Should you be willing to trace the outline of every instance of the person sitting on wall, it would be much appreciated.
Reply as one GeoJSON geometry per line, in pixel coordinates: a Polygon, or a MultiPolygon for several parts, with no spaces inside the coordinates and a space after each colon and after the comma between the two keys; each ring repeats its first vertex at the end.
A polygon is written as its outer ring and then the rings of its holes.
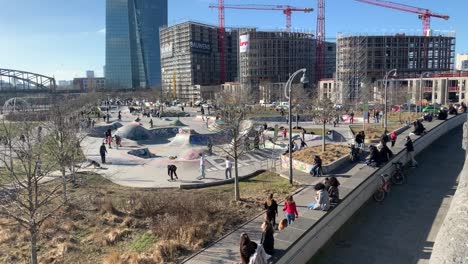
{"type": "Polygon", "coordinates": [[[375,164],[375,166],[379,166],[381,162],[379,152],[376,146],[372,145],[369,146],[370,152],[370,154],[366,161],[367,166],[368,165],[375,164]]]}
{"type": "Polygon", "coordinates": [[[458,113],[457,109],[455,108],[453,104],[450,104],[449,109],[448,111],[450,115],[457,115],[458,113]]]}
{"type": "Polygon", "coordinates": [[[445,111],[442,107],[439,111],[437,118],[438,116],[438,120],[446,120],[448,116],[447,111],[445,111]]]}

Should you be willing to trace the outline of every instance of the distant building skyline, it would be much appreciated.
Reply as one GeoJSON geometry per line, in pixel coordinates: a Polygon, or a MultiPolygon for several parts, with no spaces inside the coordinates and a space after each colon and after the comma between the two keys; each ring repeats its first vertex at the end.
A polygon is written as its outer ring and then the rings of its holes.
{"type": "Polygon", "coordinates": [[[107,88],[114,89],[147,88],[161,88],[161,83],[160,49],[159,44],[159,28],[167,23],[167,0],[106,0],[106,55],[105,72],[107,88]]]}

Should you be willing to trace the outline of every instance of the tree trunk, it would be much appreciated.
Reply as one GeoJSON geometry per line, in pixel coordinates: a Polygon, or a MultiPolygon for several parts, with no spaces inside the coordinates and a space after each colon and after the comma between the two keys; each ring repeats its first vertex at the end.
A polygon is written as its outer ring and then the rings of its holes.
{"type": "Polygon", "coordinates": [[[238,157],[237,150],[235,147],[234,151],[235,173],[235,201],[239,201],[240,199],[239,187],[238,170],[238,157]]]}
{"type": "Polygon", "coordinates": [[[67,205],[68,203],[67,191],[66,182],[66,172],[63,168],[62,171],[62,175],[63,185],[62,183],[63,187],[63,196],[64,204],[67,205]]]}
{"type": "Polygon", "coordinates": [[[37,258],[37,234],[35,226],[30,228],[30,232],[31,254],[31,262],[32,264],[36,264],[38,263],[37,258]]]}
{"type": "Polygon", "coordinates": [[[325,152],[326,148],[326,138],[325,140],[326,134],[326,121],[323,121],[323,125],[322,130],[323,134],[322,139],[322,152],[325,152]]]}
{"type": "Polygon", "coordinates": [[[296,128],[298,128],[299,127],[298,122],[299,122],[298,119],[298,113],[296,110],[296,128]]]}

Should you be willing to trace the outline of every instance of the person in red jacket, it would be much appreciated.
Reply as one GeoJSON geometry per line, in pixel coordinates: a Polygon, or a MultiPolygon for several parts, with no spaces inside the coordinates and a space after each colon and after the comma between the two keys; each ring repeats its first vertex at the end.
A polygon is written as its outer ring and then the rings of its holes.
{"type": "Polygon", "coordinates": [[[392,131],[390,135],[391,147],[394,147],[395,143],[397,139],[397,135],[396,135],[395,131],[392,131]]]}
{"type": "Polygon", "coordinates": [[[295,219],[299,217],[298,214],[295,202],[294,203],[293,197],[294,196],[290,195],[286,197],[286,201],[283,209],[286,213],[286,218],[288,222],[288,226],[289,225],[296,220],[295,219]]]}

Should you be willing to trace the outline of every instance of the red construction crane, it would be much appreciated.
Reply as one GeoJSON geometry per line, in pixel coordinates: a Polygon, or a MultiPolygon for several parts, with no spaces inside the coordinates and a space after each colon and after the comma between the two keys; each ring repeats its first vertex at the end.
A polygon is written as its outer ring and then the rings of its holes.
{"type": "MultiPolygon", "coordinates": [[[[312,12],[314,8],[300,8],[294,7],[287,5],[224,5],[223,1],[219,1],[218,5],[214,4],[210,4],[208,8],[217,8],[221,13],[221,9],[229,9],[252,10],[276,10],[283,11],[283,12],[286,16],[286,28],[287,32],[290,32],[291,26],[291,16],[293,11],[306,12],[304,13],[312,12]]],[[[220,24],[219,26],[221,26],[221,19],[220,22],[219,20],[220,24]]],[[[224,15],[223,17],[223,23],[224,21],[224,15]]]]}
{"type": "Polygon", "coordinates": [[[222,84],[226,80],[225,59],[225,25],[224,8],[225,8],[224,4],[224,0],[218,0],[218,24],[219,22],[218,31],[218,47],[220,54],[220,81],[222,84]]]}
{"type": "Polygon", "coordinates": [[[318,10],[316,30],[316,66],[315,64],[316,70],[316,77],[317,83],[322,78],[324,74],[325,62],[325,44],[324,46],[325,38],[325,0],[318,0],[318,10]]]}
{"type": "Polygon", "coordinates": [[[393,9],[413,13],[419,14],[419,19],[423,20],[423,35],[428,37],[430,28],[430,21],[431,17],[442,18],[440,19],[448,20],[450,17],[446,15],[434,13],[427,9],[423,8],[415,7],[407,5],[388,1],[376,0],[356,0],[356,1],[365,3],[379,6],[393,9]]]}

